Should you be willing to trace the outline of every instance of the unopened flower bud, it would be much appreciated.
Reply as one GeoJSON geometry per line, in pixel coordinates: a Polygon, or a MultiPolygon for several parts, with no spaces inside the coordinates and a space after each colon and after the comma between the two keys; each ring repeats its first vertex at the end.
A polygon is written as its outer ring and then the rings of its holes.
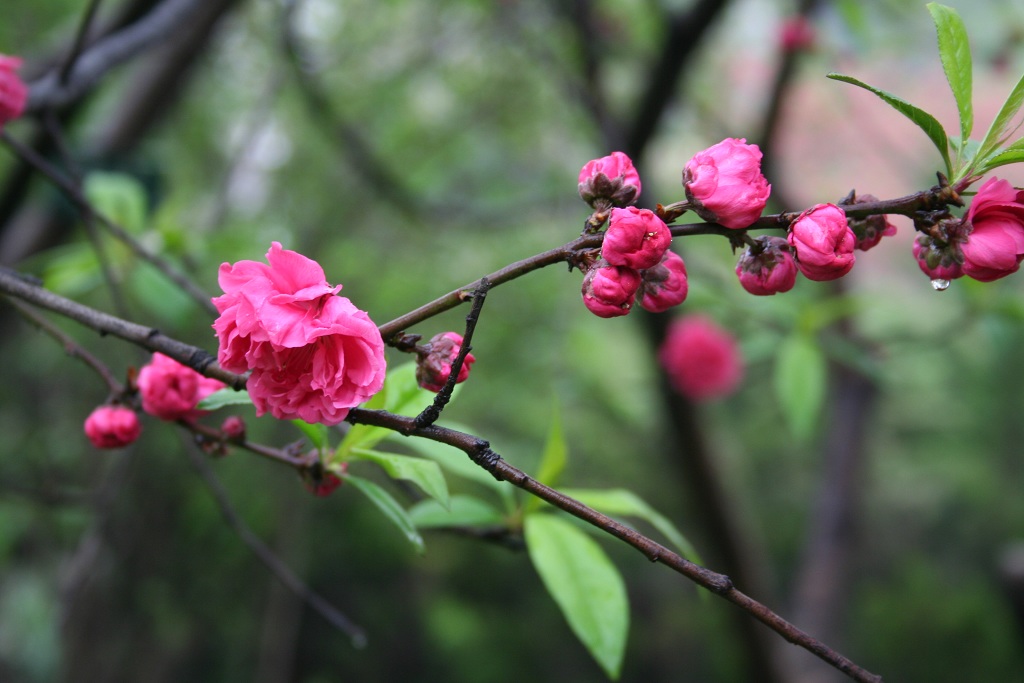
{"type": "Polygon", "coordinates": [[[747,228],[760,217],[766,205],[771,188],[761,171],[762,153],[757,145],[747,144],[745,139],[728,138],[694,155],[687,164],[683,172],[683,185],[688,199],[697,213],[706,220],[718,223],[729,228],[747,228]]]}
{"type": "Polygon", "coordinates": [[[816,38],[814,26],[808,18],[802,15],[795,15],[785,19],[780,27],[779,36],[780,47],[787,52],[811,50],[814,46],[816,38]]]}
{"type": "Polygon", "coordinates": [[[855,261],[853,251],[857,239],[848,225],[844,210],[833,204],[819,204],[805,211],[792,223],[788,237],[789,243],[796,253],[798,268],[809,279],[819,281],[833,280],[843,276],[851,270],[855,261]]]}
{"type": "MultiPolygon", "coordinates": [[[[463,337],[455,332],[445,332],[434,336],[423,348],[425,352],[417,358],[416,376],[419,386],[430,391],[439,392],[444,386],[450,377],[453,364],[461,349],[463,342],[463,337]]],[[[455,383],[461,383],[469,377],[470,367],[476,360],[472,353],[468,353],[465,357],[455,383]]]]}
{"type": "Polygon", "coordinates": [[[233,415],[224,419],[221,425],[220,429],[226,439],[233,440],[241,440],[245,438],[246,430],[246,426],[242,417],[233,415]]]}
{"type": "MultiPolygon", "coordinates": [[[[895,235],[897,231],[896,226],[889,222],[885,214],[870,216],[863,219],[848,219],[848,225],[854,233],[856,239],[855,248],[864,251],[868,251],[879,243],[882,237],[895,235]]],[[[875,196],[868,194],[857,196],[853,204],[874,202],[879,200],[875,196]]]]}
{"type": "Polygon", "coordinates": [[[686,268],[683,259],[673,251],[667,250],[658,265],[641,272],[642,279],[638,295],[642,308],[654,313],[660,313],[672,307],[680,304],[686,299],[688,292],[688,284],[686,268]]]}
{"type": "Polygon", "coordinates": [[[929,235],[922,234],[917,236],[913,245],[913,254],[921,271],[933,280],[950,280],[957,279],[963,276],[963,255],[959,247],[954,243],[941,242],[929,235]]]}
{"type": "Polygon", "coordinates": [[[633,203],[640,196],[641,184],[638,173],[629,157],[624,152],[613,152],[611,155],[590,161],[580,171],[578,188],[580,197],[593,207],[600,200],[605,200],[615,206],[623,207],[633,203]]]}
{"type": "MultiPolygon", "coordinates": [[[[300,471],[303,483],[307,489],[317,497],[326,497],[342,485],[343,479],[333,472],[326,470],[321,463],[317,462],[311,466],[300,471]]],[[[347,463],[342,463],[341,467],[343,474],[347,469],[347,463]]]]}
{"type": "Polygon", "coordinates": [[[761,236],[755,239],[756,247],[746,249],[736,266],[736,273],[743,288],[751,294],[765,296],[791,290],[795,284],[797,272],[797,265],[792,255],[790,246],[784,238],[772,236],[761,236]]]}
{"type": "Polygon", "coordinates": [[[726,396],[735,390],[743,376],[743,360],[736,342],[731,334],[706,317],[696,315],[678,319],[672,323],[658,354],[659,360],[675,389],[691,400],[700,401],[726,396]]]}
{"type": "Polygon", "coordinates": [[[141,432],[141,425],[137,415],[134,410],[123,406],[105,405],[97,408],[88,416],[84,423],[84,430],[87,437],[95,447],[106,449],[120,448],[134,442],[139,436],[141,432]]]}
{"type": "Polygon", "coordinates": [[[672,241],[672,235],[666,224],[650,210],[628,207],[623,209],[617,208],[611,210],[611,219],[602,244],[602,255],[609,264],[616,266],[624,266],[638,270],[653,267],[659,263],[672,241]]]}
{"type": "Polygon", "coordinates": [[[613,266],[600,259],[584,275],[582,287],[582,295],[584,303],[591,312],[600,317],[608,318],[626,315],[630,311],[641,283],[640,273],[632,268],[621,266],[613,266]]]}

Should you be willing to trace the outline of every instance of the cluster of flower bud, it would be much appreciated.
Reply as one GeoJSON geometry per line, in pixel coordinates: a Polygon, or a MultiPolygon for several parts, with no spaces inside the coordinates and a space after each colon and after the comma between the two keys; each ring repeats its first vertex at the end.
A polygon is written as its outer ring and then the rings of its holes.
{"type": "MultiPolygon", "coordinates": [[[[428,343],[416,347],[417,358],[416,377],[419,386],[429,391],[440,392],[450,378],[455,360],[461,351],[464,341],[463,337],[455,332],[449,331],[435,335],[428,343]]],[[[467,353],[456,378],[456,383],[464,382],[469,376],[471,366],[476,360],[472,353],[467,353]]]]}

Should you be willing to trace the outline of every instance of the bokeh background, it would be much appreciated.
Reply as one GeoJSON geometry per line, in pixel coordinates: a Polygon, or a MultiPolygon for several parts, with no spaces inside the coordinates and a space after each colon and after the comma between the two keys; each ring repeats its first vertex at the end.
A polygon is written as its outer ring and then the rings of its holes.
{"type": "MultiPolygon", "coordinates": [[[[958,128],[925,3],[900,0],[794,3],[765,0],[249,0],[208,0],[203,13],[110,73],[87,94],[50,114],[11,123],[6,131],[59,161],[43,125],[48,115],[66,132],[67,152],[115,217],[213,294],[220,262],[261,258],[273,239],[318,260],[349,297],[380,324],[493,270],[576,237],[588,212],[576,194],[577,171],[587,160],[623,148],[641,165],[644,207],[681,200],[680,170],[693,153],[729,136],[762,144],[776,210],[796,210],[858,190],[889,199],[932,186],[941,160],[920,131],[866,92],[824,78],[830,70],[852,74],[934,112],[950,131],[958,128]],[[808,12],[816,33],[813,48],[788,57],[779,51],[779,27],[796,12],[808,12]]],[[[840,288],[804,280],[785,296],[751,298],[737,284],[730,245],[715,235],[675,240],[690,273],[690,299],[674,313],[600,320],[581,306],[579,273],[551,267],[492,291],[473,342],[478,363],[447,418],[469,426],[515,466],[533,472],[557,405],[571,450],[566,486],[629,488],[676,523],[712,568],[729,572],[744,590],[892,682],[1024,681],[1023,613],[1024,302],[1020,275],[987,285],[962,280],[936,293],[911,258],[912,225],[898,217],[899,233],[864,255],[840,288]],[[735,396],[699,406],[668,397],[652,352],[665,319],[700,311],[735,333],[746,356],[746,380],[735,396]],[[812,435],[795,439],[775,393],[779,345],[797,331],[809,335],[829,360],[829,391],[812,435]]],[[[368,647],[357,649],[268,573],[233,532],[189,458],[188,436],[150,419],[140,440],[125,451],[96,452],[82,435],[81,422],[107,391],[88,369],[0,305],[0,681],[39,681],[595,681],[604,676],[570,631],[523,552],[453,534],[429,533],[423,557],[354,490],[314,499],[292,472],[242,452],[211,462],[239,516],[315,589],[367,630],[368,647]]],[[[600,541],[626,577],[633,619],[622,681],[833,681],[836,675],[676,575],[610,539],[600,541]]],[[[104,281],[79,216],[56,191],[5,151],[0,157],[0,262],[39,276],[64,294],[213,350],[209,316],[128,252],[108,243],[122,303],[104,281]]],[[[1024,7],[995,0],[952,0],[973,39],[978,129],[982,132],[1024,68],[1024,7]]],[[[89,2],[36,0],[3,5],[0,52],[23,55],[29,83],[62,62],[89,2]]],[[[64,321],[60,325],[121,375],[148,361],[143,351],[64,321]]],[[[91,41],[133,23],[169,0],[109,0],[98,5],[91,41]]],[[[282,446],[301,437],[293,428],[239,409],[255,438],[282,446]]],[[[415,328],[426,336],[463,326],[460,309],[415,328]]],[[[1024,174],[1011,167],[1001,175],[1021,184],[1024,174]]]]}

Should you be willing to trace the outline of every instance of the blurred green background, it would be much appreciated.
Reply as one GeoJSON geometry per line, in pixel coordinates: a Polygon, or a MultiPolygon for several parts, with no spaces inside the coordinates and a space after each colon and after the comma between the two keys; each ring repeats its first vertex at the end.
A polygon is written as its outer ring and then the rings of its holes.
{"type": "MultiPolygon", "coordinates": [[[[759,142],[778,64],[777,31],[796,4],[769,1],[598,0],[388,0],[227,1],[210,34],[176,54],[177,35],[113,71],[84,100],[58,112],[79,170],[101,180],[98,195],[109,212],[213,294],[220,262],[262,258],[272,239],[318,260],[344,293],[380,324],[504,265],[571,240],[588,214],[575,192],[578,169],[626,139],[673,23],[703,7],[715,14],[668,88],[673,93],[642,147],[643,206],[680,200],[680,170],[692,154],[727,136],[759,142]],[[174,76],[155,89],[162,64],[174,76]]],[[[242,452],[212,462],[239,514],[304,579],[368,632],[369,645],[358,650],[273,578],[231,531],[187,456],[188,436],[148,418],[140,441],[121,452],[96,452],[82,434],[82,419],[106,397],[95,375],[3,306],[0,311],[4,358],[0,407],[0,681],[594,681],[604,676],[571,632],[523,553],[451,534],[429,533],[424,557],[354,491],[343,487],[325,500],[310,496],[293,473],[242,452]]],[[[912,227],[898,218],[899,234],[863,255],[841,290],[804,280],[788,295],[755,299],[740,289],[727,241],[713,236],[675,240],[690,269],[690,299],[675,314],[705,312],[737,334],[746,355],[747,378],[738,394],[714,404],[688,406],[764,593],[752,595],[787,617],[797,611],[820,500],[830,500],[828,431],[843,414],[837,377],[850,368],[872,388],[852,480],[839,480],[853,499],[840,594],[833,596],[829,644],[888,681],[1024,681],[1021,623],[1015,617],[1014,551],[1024,538],[1023,449],[1024,305],[1020,275],[987,285],[961,280],[937,294],[911,259],[912,227]],[[793,438],[775,393],[775,358],[783,340],[803,330],[833,363],[826,406],[810,438],[793,438]]],[[[631,488],[673,521],[717,570],[716,532],[678,461],[690,457],[674,437],[643,315],[601,321],[580,305],[580,275],[554,266],[492,291],[473,342],[478,364],[445,418],[470,426],[514,466],[534,471],[557,403],[571,451],[566,486],[631,488]]],[[[888,199],[931,186],[940,161],[923,135],[868,94],[823,78],[831,70],[853,74],[930,110],[955,130],[954,108],[935,53],[933,28],[923,2],[817,2],[815,49],[795,60],[770,148],[775,211],[838,200],[852,188],[888,199]]],[[[622,681],[772,681],[751,663],[731,605],[702,596],[684,579],[610,539],[600,541],[626,577],[632,622],[622,681]]],[[[30,180],[7,151],[0,156],[0,262],[43,277],[56,290],[105,310],[117,310],[78,217],[47,183],[30,180]]],[[[1007,2],[955,1],[973,40],[979,128],[984,128],[1023,69],[1024,9],[1007,2]]],[[[108,243],[127,316],[212,351],[211,318],[145,265],[108,243]]],[[[37,0],[4,6],[0,52],[23,55],[29,82],[66,55],[87,3],[37,0]]],[[[142,351],[63,321],[60,325],[122,375],[148,360],[142,351]]],[[[835,680],[825,668],[772,635],[795,681],[835,680]]],[[[241,411],[254,438],[280,446],[301,437],[293,428],[241,411]]],[[[97,29],[157,2],[101,2],[97,29]]],[[[425,337],[462,326],[463,308],[416,327],[425,337]]],[[[19,140],[43,141],[36,119],[6,127],[19,140]]]]}

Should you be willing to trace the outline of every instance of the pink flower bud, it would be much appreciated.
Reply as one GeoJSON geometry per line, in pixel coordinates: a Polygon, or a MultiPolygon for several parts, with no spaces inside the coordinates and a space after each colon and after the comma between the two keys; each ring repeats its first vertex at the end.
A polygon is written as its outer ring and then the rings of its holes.
{"type": "Polygon", "coordinates": [[[747,144],[745,140],[729,138],[693,156],[687,164],[683,172],[683,183],[687,197],[696,212],[705,220],[715,222],[729,228],[746,228],[760,217],[766,205],[771,188],[762,174],[760,166],[762,155],[757,145],[747,144]]]}
{"type": "Polygon", "coordinates": [[[15,71],[23,64],[21,58],[12,56],[0,55],[0,128],[9,121],[17,118],[23,113],[28,93],[27,87],[15,71]]]}
{"type": "Polygon", "coordinates": [[[605,235],[602,247],[602,256],[611,265],[624,266],[638,270],[653,267],[659,263],[672,241],[672,235],[666,224],[650,210],[629,207],[622,209],[618,208],[612,209],[610,223],[605,235]]]}
{"type": "Polygon", "coordinates": [[[790,246],[784,238],[772,236],[761,236],[755,239],[757,248],[748,247],[737,263],[736,270],[739,280],[744,289],[753,295],[766,296],[791,290],[795,284],[797,272],[797,265],[792,255],[790,246]]]}
{"type": "MultiPolygon", "coordinates": [[[[463,337],[455,332],[445,332],[434,336],[424,347],[425,353],[417,358],[416,378],[419,386],[429,391],[438,392],[442,389],[450,377],[453,364],[461,349],[463,342],[463,337]]],[[[470,367],[476,360],[472,353],[467,353],[455,383],[461,383],[469,377],[470,367]]]]}
{"type": "Polygon", "coordinates": [[[836,279],[848,273],[853,267],[855,260],[853,252],[857,239],[848,225],[844,210],[833,204],[819,204],[805,211],[792,223],[788,237],[789,243],[796,253],[797,264],[801,272],[811,280],[824,281],[836,279]]]}
{"type": "Polygon", "coordinates": [[[84,430],[87,437],[96,448],[111,449],[125,446],[135,441],[141,433],[141,424],[135,411],[127,407],[111,405],[97,407],[84,421],[84,430]]]}
{"type": "Polygon", "coordinates": [[[963,272],[974,279],[986,282],[999,279],[1017,271],[1024,256],[1024,191],[1016,191],[1009,182],[992,177],[981,186],[973,200],[964,219],[964,233],[967,239],[961,246],[963,257],[963,272]]]}
{"type": "Polygon", "coordinates": [[[584,303],[589,310],[600,317],[607,318],[626,315],[630,311],[641,283],[640,273],[632,268],[610,265],[603,261],[597,261],[583,277],[582,294],[584,303]]]}
{"type": "Polygon", "coordinates": [[[807,17],[800,15],[795,15],[785,19],[779,30],[779,40],[781,48],[787,52],[806,51],[814,47],[816,37],[814,26],[807,17]]]}
{"type": "Polygon", "coordinates": [[[958,246],[954,244],[941,244],[929,235],[922,234],[917,236],[913,245],[913,252],[916,262],[923,273],[933,280],[952,280],[962,277],[964,273],[962,268],[963,256],[958,246]]]}
{"type": "Polygon", "coordinates": [[[137,381],[142,401],[142,407],[145,412],[161,419],[172,421],[180,419],[194,420],[207,412],[194,409],[199,401],[225,386],[222,382],[208,378],[161,353],[154,353],[151,362],[140,370],[137,381]]]}
{"type": "MultiPolygon", "coordinates": [[[[867,251],[878,245],[882,237],[895,235],[897,231],[896,226],[889,222],[886,215],[874,215],[863,219],[848,219],[848,225],[854,233],[856,239],[855,248],[863,251],[867,251]]],[[[876,197],[868,193],[857,197],[854,203],[858,204],[878,201],[876,197]]]]}
{"type": "MultiPolygon", "coordinates": [[[[325,497],[329,495],[342,485],[343,479],[333,472],[327,471],[320,466],[316,466],[313,470],[303,470],[301,476],[306,489],[317,497],[325,497]]],[[[343,469],[347,469],[345,463],[342,464],[343,469]]]]}
{"type": "Polygon", "coordinates": [[[743,360],[734,338],[726,331],[706,317],[694,315],[676,320],[671,325],[658,354],[659,361],[667,373],[674,388],[690,400],[699,401],[726,396],[734,391],[743,377],[743,360]]]}
{"type": "Polygon", "coordinates": [[[605,200],[616,206],[626,206],[636,201],[640,194],[641,184],[638,173],[629,157],[625,153],[617,151],[608,156],[593,160],[584,165],[580,172],[578,190],[584,201],[593,206],[597,200],[605,200]]]}
{"type": "Polygon", "coordinates": [[[638,294],[641,306],[648,311],[655,313],[660,313],[672,307],[680,304],[686,299],[688,292],[688,284],[686,268],[683,259],[673,251],[667,250],[659,264],[642,272],[641,285],[638,294]]]}
{"type": "Polygon", "coordinates": [[[223,420],[220,429],[225,438],[232,440],[241,440],[245,438],[246,430],[244,419],[238,416],[229,416],[223,420]]]}

